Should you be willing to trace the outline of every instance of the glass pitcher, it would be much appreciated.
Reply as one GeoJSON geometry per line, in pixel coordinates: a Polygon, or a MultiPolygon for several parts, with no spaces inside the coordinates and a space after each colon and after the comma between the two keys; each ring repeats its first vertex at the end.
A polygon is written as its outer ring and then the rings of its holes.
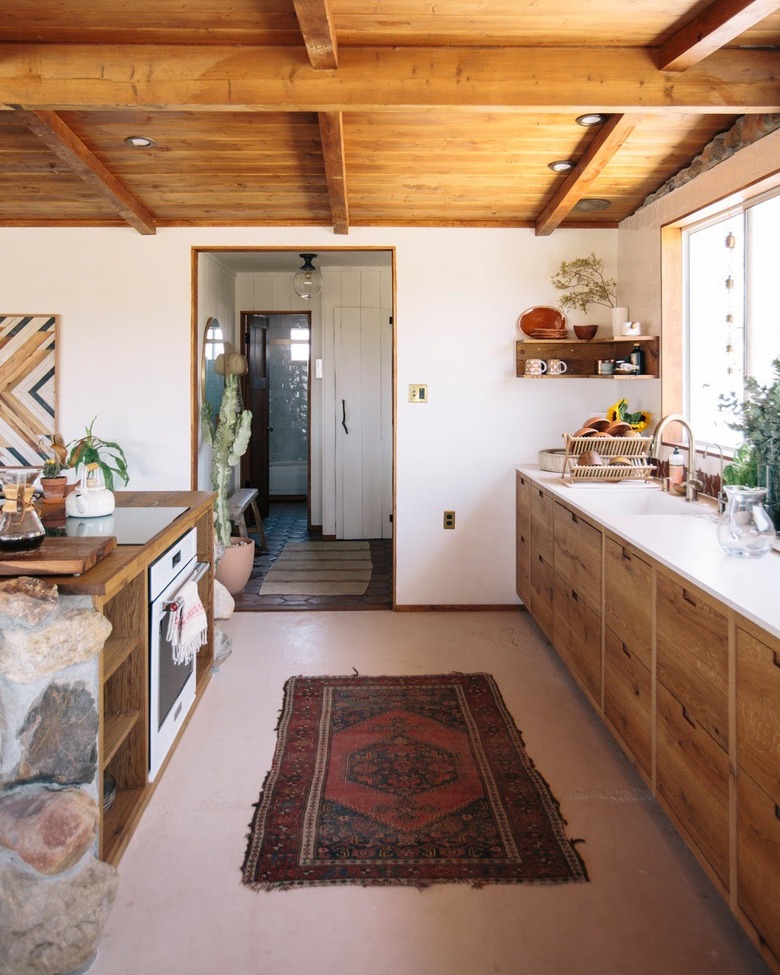
{"type": "Polygon", "coordinates": [[[0,468],[0,482],[4,495],[4,499],[0,516],[0,552],[15,552],[35,549],[41,544],[45,536],[45,530],[38,514],[32,502],[35,481],[41,472],[41,468],[0,468]]]}
{"type": "Polygon", "coordinates": [[[753,488],[737,485],[726,485],[724,489],[727,496],[727,506],[718,526],[718,539],[721,546],[728,554],[744,557],[756,557],[766,554],[772,547],[775,540],[775,531],[773,523],[763,506],[763,500],[766,495],[766,488],[753,488]]]}

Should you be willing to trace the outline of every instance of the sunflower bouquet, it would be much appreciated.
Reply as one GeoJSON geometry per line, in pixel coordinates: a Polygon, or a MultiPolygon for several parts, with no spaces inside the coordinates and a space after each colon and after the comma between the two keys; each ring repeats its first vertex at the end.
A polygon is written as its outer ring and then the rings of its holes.
{"type": "Polygon", "coordinates": [[[652,418],[652,413],[643,410],[632,412],[630,410],[626,398],[622,398],[608,408],[606,416],[612,422],[620,421],[630,424],[631,428],[639,433],[643,431],[650,425],[652,418]]]}

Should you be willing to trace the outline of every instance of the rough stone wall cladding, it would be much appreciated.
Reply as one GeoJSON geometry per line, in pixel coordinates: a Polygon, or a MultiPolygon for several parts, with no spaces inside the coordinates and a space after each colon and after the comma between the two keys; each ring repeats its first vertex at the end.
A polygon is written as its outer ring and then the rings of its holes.
{"type": "Polygon", "coordinates": [[[691,164],[672,177],[657,190],[646,198],[642,205],[647,206],[722,162],[741,149],[751,145],[780,127],[780,113],[748,115],[740,117],[729,130],[716,136],[693,160],[691,164]]]}
{"type": "Polygon", "coordinates": [[[115,895],[118,879],[115,869],[97,859],[98,810],[98,656],[112,627],[84,597],[60,597],[55,586],[42,580],[21,577],[0,582],[0,890],[0,975],[53,975],[78,970],[91,960],[115,895]]]}

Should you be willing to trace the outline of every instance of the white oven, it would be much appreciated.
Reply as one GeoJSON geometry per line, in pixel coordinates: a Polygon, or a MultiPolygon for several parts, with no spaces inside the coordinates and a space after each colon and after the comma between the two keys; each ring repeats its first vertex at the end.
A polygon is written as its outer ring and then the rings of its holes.
{"type": "Polygon", "coordinates": [[[197,532],[194,527],[184,535],[149,567],[150,630],[149,637],[150,658],[149,663],[149,781],[153,781],[166,757],[195,699],[196,675],[196,662],[194,658],[187,663],[175,663],[172,646],[167,637],[170,612],[175,611],[177,595],[187,581],[196,581],[208,568],[208,563],[200,563],[196,561],[197,532]]]}

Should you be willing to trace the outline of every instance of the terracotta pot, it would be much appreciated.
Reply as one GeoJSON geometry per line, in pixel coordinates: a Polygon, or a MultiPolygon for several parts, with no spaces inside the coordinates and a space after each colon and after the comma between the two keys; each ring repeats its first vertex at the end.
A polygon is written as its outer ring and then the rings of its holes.
{"type": "Polygon", "coordinates": [[[252,570],[255,551],[255,545],[254,540],[241,537],[233,537],[222,558],[216,567],[215,576],[225,587],[232,596],[243,590],[249,580],[252,570]]]}
{"type": "Polygon", "coordinates": [[[46,499],[64,498],[67,484],[67,479],[64,475],[51,478],[41,478],[41,488],[46,499]]]}

